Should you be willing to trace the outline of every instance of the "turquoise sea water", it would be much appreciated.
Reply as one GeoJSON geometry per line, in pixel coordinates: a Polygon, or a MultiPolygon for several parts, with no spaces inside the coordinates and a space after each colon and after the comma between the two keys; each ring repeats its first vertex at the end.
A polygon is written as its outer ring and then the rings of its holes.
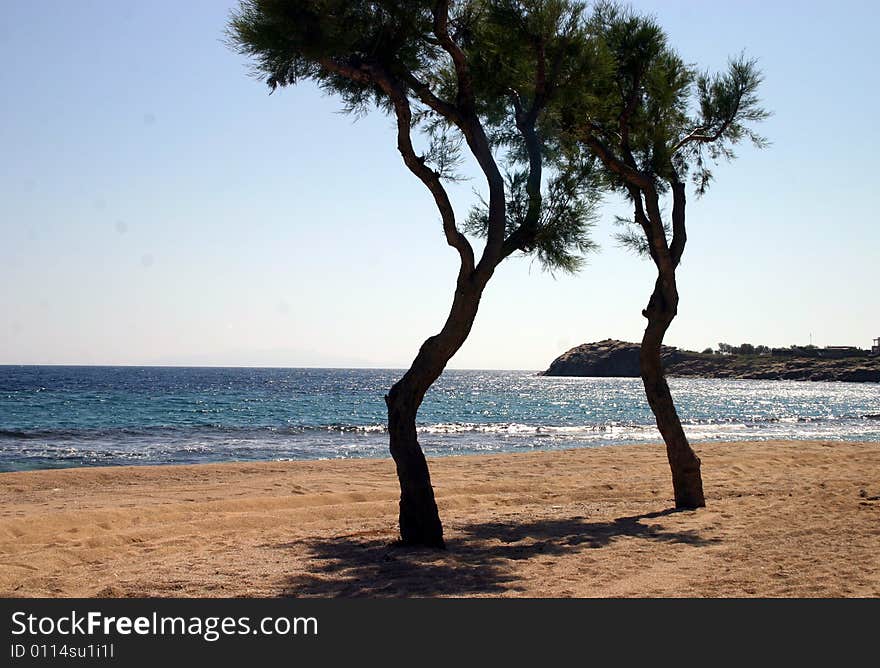
{"type": "MultiPolygon", "coordinates": [[[[272,460],[387,456],[384,393],[401,374],[400,370],[126,367],[62,367],[0,366],[0,471],[92,465],[184,463],[242,460],[272,460]]],[[[447,371],[427,395],[418,418],[421,444],[429,455],[516,451],[539,448],[589,447],[660,440],[638,378],[546,378],[527,371],[447,371]]],[[[687,433],[694,442],[718,440],[819,439],[880,440],[880,384],[694,379],[669,379],[687,433]]]]}

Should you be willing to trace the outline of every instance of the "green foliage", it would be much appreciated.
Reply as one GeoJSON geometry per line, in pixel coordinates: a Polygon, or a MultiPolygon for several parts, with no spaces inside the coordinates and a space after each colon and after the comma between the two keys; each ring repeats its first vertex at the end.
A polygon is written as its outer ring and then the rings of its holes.
{"type": "Polygon", "coordinates": [[[438,175],[442,179],[449,182],[458,182],[466,179],[460,175],[459,168],[463,162],[462,150],[463,138],[460,133],[456,132],[446,124],[435,123],[426,128],[425,132],[429,140],[427,148],[421,157],[438,175]]]}
{"type": "Polygon", "coordinates": [[[685,138],[692,139],[681,146],[681,161],[692,165],[692,177],[699,195],[704,194],[712,178],[712,174],[706,163],[706,156],[713,161],[735,158],[732,146],[746,139],[758,148],[766,148],[768,140],[756,132],[748,125],[766,120],[771,114],[761,106],[757,93],[763,78],[754,59],[748,60],[742,55],[730,61],[726,73],[718,75],[702,74],[697,78],[696,85],[699,115],[695,120],[696,126],[685,138]]]}
{"type": "MultiPolygon", "coordinates": [[[[622,229],[612,235],[619,246],[641,257],[650,257],[650,251],[646,235],[639,224],[635,220],[617,215],[614,219],[614,225],[622,229]]],[[[664,233],[668,244],[672,235],[672,231],[668,223],[665,219],[663,222],[664,233]]]]}
{"type": "MultiPolygon", "coordinates": [[[[470,69],[477,89],[480,113],[495,149],[505,149],[507,231],[510,236],[518,229],[531,229],[535,232],[531,242],[520,247],[521,252],[532,255],[546,271],[572,273],[584,264],[584,255],[596,249],[590,237],[599,182],[590,162],[572,158],[561,150],[559,139],[560,112],[572,94],[583,95],[583,82],[595,58],[595,47],[586,37],[583,4],[566,0],[495,0],[470,3],[472,10],[464,44],[470,57],[470,69]],[[540,185],[528,186],[531,167],[526,137],[521,126],[534,119],[536,141],[540,143],[544,174],[540,185]]],[[[480,204],[472,209],[464,225],[465,232],[484,237],[488,227],[488,206],[481,197],[480,204]]]]}
{"type": "Polygon", "coordinates": [[[533,251],[537,260],[543,268],[551,273],[555,271],[572,274],[580,270],[585,262],[585,255],[598,249],[590,235],[595,219],[595,196],[592,191],[570,173],[562,172],[550,181],[534,245],[524,251],[533,251]]]}
{"type": "MultiPolygon", "coordinates": [[[[577,154],[581,161],[595,160],[599,168],[593,182],[606,190],[615,191],[633,202],[636,212],[632,219],[616,218],[620,230],[614,236],[619,244],[641,256],[650,257],[648,234],[664,233],[667,249],[672,247],[671,221],[656,213],[670,189],[691,178],[698,196],[705,193],[713,177],[711,166],[720,160],[734,158],[733,146],[747,140],[759,148],[768,145],[752,128],[770,115],[760,104],[757,93],[763,78],[755,61],[740,56],[730,61],[726,72],[716,75],[701,73],[675,53],[658,21],[615,2],[600,1],[583,21],[582,37],[590,46],[581,57],[586,65],[579,70],[581,78],[567,90],[553,119],[559,122],[553,130],[561,151],[570,157],[577,154]],[[654,209],[646,212],[650,200],[654,209]]],[[[676,262],[680,261],[684,235],[677,250],[676,262]]]]}
{"type": "MultiPolygon", "coordinates": [[[[580,96],[572,96],[564,112],[562,134],[569,150],[586,150],[581,143],[590,133],[612,150],[619,160],[652,179],[658,192],[664,192],[671,183],[691,176],[699,196],[705,192],[712,178],[710,164],[734,157],[733,146],[746,140],[761,148],[768,142],[752,129],[752,125],[765,119],[770,115],[760,104],[757,93],[763,78],[755,61],[740,56],[731,60],[725,73],[714,75],[699,73],[693,65],[686,64],[669,44],[665,33],[653,17],[641,15],[615,2],[599,2],[585,22],[586,39],[595,45],[580,96]]],[[[629,196],[630,190],[618,172],[606,169],[608,186],[629,196]]]]}
{"type": "MultiPolygon", "coordinates": [[[[612,149],[619,160],[650,179],[659,194],[690,176],[701,196],[712,181],[711,164],[734,157],[733,147],[744,140],[763,147],[767,142],[751,128],[769,115],[757,99],[762,77],[755,61],[740,55],[720,74],[700,73],[675,53],[658,21],[613,2],[601,1],[588,14],[584,3],[574,0],[466,0],[451,3],[448,33],[465,58],[475,110],[501,171],[506,174],[506,238],[530,240],[518,249],[533,254],[547,269],[575,270],[581,263],[573,258],[594,248],[588,235],[598,190],[615,190],[631,198],[632,190],[619,171],[600,164],[585,138],[588,134],[612,149]],[[540,153],[536,166],[534,144],[540,153]]],[[[273,90],[308,79],[342,100],[345,111],[362,114],[375,107],[389,114],[395,111],[371,73],[379,69],[394,79],[407,94],[414,128],[424,136],[425,149],[419,158],[443,180],[457,181],[466,137],[451,117],[425,101],[425,95],[458,110],[462,100],[458,74],[434,27],[435,2],[406,0],[243,0],[231,17],[227,34],[230,45],[252,61],[255,73],[273,90]]],[[[619,219],[618,242],[640,254],[648,254],[642,226],[619,219]]],[[[489,224],[484,202],[469,214],[463,229],[472,234],[485,235],[489,224]]]]}
{"type": "Polygon", "coordinates": [[[375,86],[342,77],[321,67],[321,59],[330,59],[354,66],[366,63],[381,65],[394,72],[415,71],[432,65],[438,59],[438,50],[424,38],[430,34],[431,25],[430,2],[386,0],[379,2],[366,2],[362,0],[243,0],[232,14],[227,29],[227,40],[231,47],[251,59],[254,65],[254,74],[266,82],[272,90],[308,79],[315,80],[328,92],[338,94],[350,110],[360,109],[372,102],[382,103],[382,95],[375,86]]]}
{"type": "Polygon", "coordinates": [[[583,5],[566,0],[495,0],[487,2],[470,3],[481,20],[472,19],[466,34],[465,47],[470,57],[470,70],[480,94],[478,102],[487,124],[495,134],[497,145],[521,145],[521,135],[516,129],[515,106],[526,112],[536,104],[544,104],[541,122],[548,123],[559,103],[559,98],[575,87],[580,88],[586,71],[591,65],[593,46],[586,38],[583,25],[583,5]]]}
{"type": "MultiPolygon", "coordinates": [[[[687,126],[688,97],[695,74],[669,46],[664,32],[652,17],[642,16],[615,3],[604,2],[598,4],[588,22],[589,38],[595,42],[600,55],[597,59],[599,65],[583,85],[594,92],[588,100],[577,100],[572,116],[583,118],[581,122],[607,145],[617,147],[622,159],[633,162],[634,168],[656,175],[659,183],[670,174],[672,147],[683,127],[687,126]]],[[[616,174],[608,173],[610,184],[626,192],[624,185],[616,174]]]]}
{"type": "MultiPolygon", "coordinates": [[[[542,206],[533,243],[520,250],[527,254],[532,253],[543,269],[551,273],[559,272],[573,274],[583,267],[586,255],[598,249],[590,234],[595,222],[595,209],[598,202],[596,191],[591,187],[591,182],[583,172],[571,168],[556,173],[547,184],[542,199],[542,206]]],[[[507,213],[508,234],[512,234],[525,223],[529,208],[529,194],[527,190],[528,172],[521,170],[506,173],[507,213]]],[[[485,236],[488,225],[488,204],[480,197],[480,203],[472,208],[464,224],[465,231],[476,236],[485,236]]]]}
{"type": "MultiPolygon", "coordinates": [[[[508,235],[514,231],[517,225],[516,221],[524,219],[528,206],[528,198],[526,191],[527,172],[520,171],[505,173],[505,191],[507,195],[506,204],[506,234],[508,235]]],[[[482,195],[475,193],[479,203],[471,208],[463,226],[464,232],[480,237],[486,237],[489,223],[489,208],[488,203],[482,195]]]]}
{"type": "MultiPolygon", "coordinates": [[[[560,151],[557,131],[560,101],[581,85],[597,54],[586,35],[582,4],[568,0],[468,0],[450,3],[449,35],[465,56],[477,115],[503,172],[511,173],[505,198],[509,207],[505,223],[508,237],[521,228],[528,233],[514,238],[530,240],[518,249],[533,254],[546,268],[573,271],[581,264],[576,255],[593,249],[589,236],[596,180],[587,180],[560,151]],[[530,187],[528,175],[535,170],[534,159],[530,160],[526,133],[533,130],[540,149],[538,169],[530,187]],[[534,186],[535,180],[545,182],[544,194],[534,186]]],[[[425,101],[424,91],[442,104],[460,109],[461,93],[456,69],[435,30],[433,11],[438,3],[410,0],[243,0],[230,19],[227,31],[229,45],[252,61],[254,73],[273,90],[313,79],[326,92],[342,99],[344,111],[361,115],[376,106],[387,114],[396,111],[370,72],[380,70],[393,78],[407,94],[414,128],[421,132],[427,145],[419,159],[445,181],[458,181],[465,137],[451,117],[425,101]],[[342,67],[358,76],[339,73],[342,67]]],[[[482,227],[469,220],[464,228],[484,235],[488,222],[482,227]]]]}

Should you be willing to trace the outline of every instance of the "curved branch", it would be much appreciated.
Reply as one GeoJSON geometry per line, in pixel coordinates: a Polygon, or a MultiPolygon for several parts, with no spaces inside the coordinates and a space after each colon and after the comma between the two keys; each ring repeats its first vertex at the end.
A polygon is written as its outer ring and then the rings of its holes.
{"type": "Polygon", "coordinates": [[[488,281],[498,264],[503,259],[502,252],[506,229],[506,207],[504,181],[493,155],[492,150],[476,111],[472,80],[466,54],[448,33],[450,0],[438,0],[433,10],[434,21],[433,30],[441,46],[450,55],[456,74],[458,91],[455,107],[458,113],[458,119],[454,120],[463,134],[470,149],[487,179],[489,190],[489,213],[486,245],[476,269],[478,281],[488,281]]]}
{"type": "Polygon", "coordinates": [[[629,165],[615,155],[612,149],[599,139],[594,132],[588,131],[584,140],[602,162],[613,172],[622,178],[626,183],[643,190],[653,189],[653,183],[648,175],[629,165]]]}
{"type": "Polygon", "coordinates": [[[541,189],[543,161],[541,151],[542,146],[536,128],[537,118],[547,103],[549,96],[546,78],[546,56],[543,44],[539,41],[536,45],[536,54],[535,94],[528,111],[523,109],[520,96],[515,91],[511,91],[511,97],[514,110],[514,118],[516,126],[523,138],[529,161],[529,169],[526,186],[529,203],[523,222],[506,238],[502,246],[502,258],[506,258],[517,250],[524,250],[534,242],[537,233],[543,201],[541,189]]]}
{"type": "Polygon", "coordinates": [[[460,280],[471,277],[475,267],[474,254],[469,241],[458,229],[456,224],[454,210],[438,173],[425,164],[424,159],[416,154],[411,138],[412,118],[411,106],[403,88],[386,72],[374,65],[363,65],[357,68],[325,58],[320,61],[321,67],[357,82],[375,84],[386,94],[394,107],[397,124],[397,147],[408,169],[421,180],[432,194],[441,216],[444,233],[448,244],[459,252],[461,263],[459,275],[460,280]]]}
{"type": "Polygon", "coordinates": [[[685,185],[676,178],[671,185],[673,195],[672,222],[673,237],[670,246],[670,253],[672,261],[676,268],[679,264],[683,254],[687,239],[687,235],[685,221],[686,197],[685,190],[685,185]]]}
{"type": "Polygon", "coordinates": [[[469,113],[473,113],[475,101],[469,67],[466,56],[460,47],[451,37],[448,29],[450,0],[438,0],[432,11],[434,19],[433,27],[434,33],[443,49],[449,54],[456,72],[458,87],[457,104],[469,113]]]}
{"type": "Polygon", "coordinates": [[[657,191],[652,184],[650,188],[643,190],[647,217],[651,231],[649,241],[652,250],[651,254],[661,278],[673,277],[676,265],[673,261],[664,229],[657,191]]]}
{"type": "MultiPolygon", "coordinates": [[[[546,69],[547,68],[545,47],[543,41],[539,40],[535,45],[536,65],[535,84],[535,92],[532,104],[524,121],[525,124],[533,128],[541,111],[546,105],[549,94],[546,69]]],[[[519,119],[517,123],[519,126],[519,119]]]]}
{"type": "Polygon", "coordinates": [[[674,145],[670,155],[675,155],[679,150],[687,144],[692,142],[707,143],[711,143],[720,139],[735,119],[739,111],[741,95],[730,116],[724,121],[716,132],[708,135],[703,134],[707,128],[702,126],[696,128],[674,145]]]}
{"type": "Polygon", "coordinates": [[[619,122],[621,146],[626,164],[632,168],[635,168],[635,161],[632,155],[629,138],[630,134],[630,119],[635,110],[640,99],[639,88],[641,81],[641,71],[637,71],[633,78],[633,87],[629,97],[619,117],[619,122]]]}
{"type": "Polygon", "coordinates": [[[705,130],[704,126],[696,128],[674,145],[671,154],[673,155],[686,145],[693,142],[706,143],[711,143],[720,139],[732,122],[733,118],[728,118],[716,132],[710,135],[702,134],[705,130]]]}
{"type": "Polygon", "coordinates": [[[403,76],[403,80],[416,95],[420,101],[433,110],[459,127],[465,123],[458,109],[453,105],[437,96],[431,89],[429,85],[423,82],[410,72],[406,72],[403,76]]]}

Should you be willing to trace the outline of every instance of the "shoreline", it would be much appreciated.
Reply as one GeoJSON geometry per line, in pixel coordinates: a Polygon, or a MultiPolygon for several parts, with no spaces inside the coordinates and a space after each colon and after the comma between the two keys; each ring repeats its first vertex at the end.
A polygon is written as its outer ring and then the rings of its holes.
{"type": "Polygon", "coordinates": [[[662,443],[428,458],[449,548],[446,552],[388,548],[396,533],[397,482],[390,458],[85,467],[0,473],[0,595],[9,597],[152,596],[578,596],[880,596],[880,441],[749,441],[694,443],[702,459],[707,509],[673,512],[671,484],[662,443]]]}
{"type": "MultiPolygon", "coordinates": [[[[138,463],[97,463],[25,468],[0,469],[0,475],[77,470],[102,469],[135,469],[177,467],[206,467],[228,465],[288,464],[302,462],[382,461],[391,458],[387,448],[387,434],[382,432],[381,437],[385,447],[376,454],[352,454],[342,457],[324,457],[267,459],[221,459],[213,461],[182,462],[178,461],[138,463]]],[[[510,455],[523,455],[540,452],[552,453],[570,451],[628,447],[648,447],[658,445],[656,440],[624,440],[617,441],[604,441],[573,446],[568,443],[554,446],[521,447],[514,450],[483,450],[478,452],[456,451],[437,451],[422,444],[423,450],[428,461],[470,457],[494,457],[510,455]]],[[[807,444],[819,442],[850,443],[880,443],[876,434],[827,438],[817,435],[806,438],[764,436],[748,439],[736,438],[737,434],[729,434],[733,438],[702,439],[689,437],[689,443],[696,448],[713,444],[726,445],[741,443],[803,443],[807,444]]],[[[869,419],[880,419],[880,414],[863,416],[869,419]]]]}

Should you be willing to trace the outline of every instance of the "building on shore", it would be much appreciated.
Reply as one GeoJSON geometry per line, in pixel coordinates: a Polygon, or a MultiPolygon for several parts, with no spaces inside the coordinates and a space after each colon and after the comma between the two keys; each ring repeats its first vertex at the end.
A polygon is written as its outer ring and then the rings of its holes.
{"type": "Polygon", "coordinates": [[[827,346],[820,348],[816,346],[803,346],[793,345],[789,348],[772,348],[769,353],[774,356],[837,359],[880,355],[880,338],[874,340],[874,346],[869,350],[864,349],[854,346],[827,346]]]}

